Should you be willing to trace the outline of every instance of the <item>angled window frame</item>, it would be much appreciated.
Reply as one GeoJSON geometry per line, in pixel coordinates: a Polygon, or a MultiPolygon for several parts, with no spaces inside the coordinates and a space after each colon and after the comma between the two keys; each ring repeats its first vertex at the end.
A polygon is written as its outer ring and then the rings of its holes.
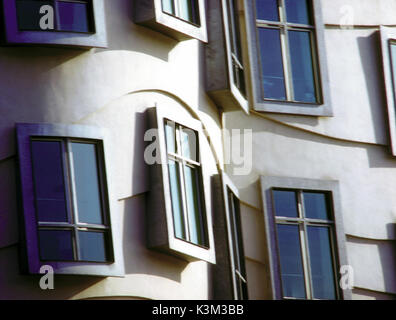
{"type": "Polygon", "coordinates": [[[249,112],[248,89],[248,73],[247,54],[244,42],[245,35],[244,22],[244,14],[239,1],[227,0],[214,0],[208,2],[208,29],[213,31],[209,33],[209,41],[205,48],[207,73],[206,71],[206,77],[207,91],[219,106],[226,110],[235,110],[242,109],[247,115],[249,112]],[[241,69],[243,72],[243,80],[244,92],[237,86],[235,76],[235,71],[241,69]],[[240,58],[233,53],[233,49],[237,51],[238,45],[240,50],[240,58]],[[230,16],[231,9],[229,5],[233,1],[234,15],[230,16]],[[239,21],[234,21],[236,16],[239,21]],[[235,2],[238,8],[234,7],[235,2]],[[233,34],[238,31],[240,34],[233,34]]]}
{"type": "Polygon", "coordinates": [[[396,29],[390,27],[380,26],[380,37],[382,56],[383,70],[385,85],[386,99],[387,105],[388,125],[390,142],[390,151],[393,156],[396,156],[396,100],[396,56],[394,60],[392,58],[392,53],[391,49],[392,45],[396,45],[396,29]]]}
{"type": "Polygon", "coordinates": [[[256,0],[243,0],[245,5],[245,15],[250,68],[251,80],[251,108],[256,111],[261,112],[298,115],[315,116],[323,116],[332,117],[333,113],[330,94],[330,87],[327,63],[326,51],[324,33],[325,28],[322,13],[322,0],[317,0],[311,1],[312,7],[312,14],[314,26],[314,41],[310,50],[316,53],[312,58],[313,68],[317,85],[317,103],[312,103],[296,102],[285,100],[279,100],[265,99],[263,95],[262,80],[262,76],[260,64],[260,45],[258,39],[258,31],[256,15],[256,0]]]}
{"type": "Polygon", "coordinates": [[[117,207],[114,198],[111,174],[112,170],[111,163],[110,133],[106,129],[91,126],[42,123],[16,123],[16,129],[19,165],[22,219],[21,224],[23,261],[21,267],[23,273],[34,274],[39,274],[41,266],[48,265],[52,266],[56,274],[107,276],[124,277],[124,265],[121,240],[118,236],[120,232],[120,222],[117,217],[117,207]],[[103,208],[106,216],[103,222],[107,224],[109,238],[107,245],[112,245],[109,261],[104,262],[72,261],[47,261],[41,260],[38,236],[38,230],[41,225],[38,220],[35,203],[34,184],[32,160],[31,140],[48,140],[52,141],[70,139],[74,141],[84,141],[100,143],[100,148],[96,149],[100,159],[98,159],[103,177],[100,188],[103,200],[107,205],[103,208]]]}
{"type": "Polygon", "coordinates": [[[194,23],[183,19],[175,15],[168,13],[163,10],[163,0],[136,0],[134,6],[135,4],[134,22],[143,25],[163,33],[168,36],[179,41],[191,39],[196,39],[205,43],[208,41],[206,18],[206,0],[196,0],[199,6],[198,10],[199,24],[194,23]]]}
{"type": "Polygon", "coordinates": [[[233,292],[233,296],[235,300],[248,300],[248,282],[243,243],[242,225],[240,207],[240,195],[238,190],[226,173],[222,172],[222,181],[224,201],[226,222],[230,261],[233,292]],[[234,236],[237,232],[240,241],[237,245],[239,250],[238,255],[242,255],[242,265],[240,266],[241,270],[237,270],[236,265],[236,259],[234,249],[234,236]],[[231,209],[230,203],[230,193],[239,203],[239,207],[236,212],[231,209]],[[234,220],[235,226],[238,230],[232,230],[233,223],[231,215],[233,211],[238,217],[235,217],[237,221],[234,220]]]}
{"type": "MultiPolygon", "coordinates": [[[[274,204],[272,195],[273,189],[287,189],[296,191],[301,190],[305,191],[322,192],[331,194],[334,230],[333,245],[332,250],[336,263],[335,267],[347,266],[348,264],[346,245],[346,238],[343,225],[343,217],[341,211],[341,200],[339,186],[339,182],[332,180],[322,180],[299,178],[265,176],[261,176],[260,180],[266,238],[268,243],[272,298],[277,300],[283,299],[282,284],[277,236],[276,227],[276,218],[274,204]]],[[[339,293],[339,299],[350,300],[352,296],[351,289],[344,289],[340,288],[339,283],[340,277],[339,270],[334,270],[334,273],[338,276],[334,279],[336,288],[339,293]]]]}
{"type": "Polygon", "coordinates": [[[157,147],[159,151],[158,159],[159,163],[150,164],[150,170],[151,190],[149,196],[148,221],[147,225],[148,247],[172,254],[188,261],[193,261],[202,260],[214,264],[216,263],[212,216],[213,213],[210,193],[211,191],[210,181],[207,169],[206,157],[202,155],[202,143],[205,138],[201,122],[193,118],[175,114],[170,115],[165,109],[158,106],[148,110],[149,114],[150,129],[156,129],[157,147]],[[175,232],[170,179],[168,163],[168,156],[165,132],[165,121],[169,121],[188,129],[195,131],[198,135],[198,144],[199,148],[198,152],[200,167],[200,176],[203,200],[204,204],[204,212],[205,218],[203,226],[206,234],[206,245],[198,245],[183,239],[177,238],[175,232]]]}
{"type": "Polygon", "coordinates": [[[45,30],[37,30],[33,31],[29,30],[19,30],[17,6],[16,4],[17,0],[3,0],[3,18],[5,26],[5,45],[38,45],[61,46],[72,46],[84,48],[89,48],[94,47],[103,48],[107,48],[107,35],[105,19],[105,15],[104,0],[92,0],[92,10],[89,14],[91,18],[92,32],[75,32],[67,31],[45,30]]]}

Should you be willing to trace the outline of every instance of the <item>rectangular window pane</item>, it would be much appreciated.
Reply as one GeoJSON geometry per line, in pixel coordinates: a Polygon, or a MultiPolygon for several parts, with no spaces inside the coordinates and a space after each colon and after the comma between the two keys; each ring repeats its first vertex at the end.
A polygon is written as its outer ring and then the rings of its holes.
{"type": "Polygon", "coordinates": [[[257,19],[261,20],[278,21],[279,21],[279,16],[278,5],[277,0],[256,0],[256,9],[257,19]]]}
{"type": "Polygon", "coordinates": [[[294,23],[310,25],[312,24],[311,14],[310,10],[311,6],[310,1],[306,0],[285,0],[286,9],[287,17],[287,22],[294,23]]]}
{"type": "Polygon", "coordinates": [[[335,283],[330,241],[329,228],[323,227],[313,227],[309,226],[307,229],[312,277],[313,287],[313,297],[319,299],[336,299],[335,283]]]}
{"type": "Polygon", "coordinates": [[[275,211],[276,216],[291,217],[296,218],[298,217],[297,202],[297,197],[295,192],[293,191],[273,190],[273,195],[275,211]]]}
{"type": "Polygon", "coordinates": [[[171,153],[177,153],[176,141],[175,128],[175,123],[170,121],[166,121],[165,128],[166,143],[167,147],[167,151],[171,153]]]}
{"type": "Polygon", "coordinates": [[[174,227],[175,237],[186,240],[185,225],[183,210],[182,200],[180,179],[179,164],[174,161],[170,160],[168,166],[169,170],[169,174],[171,193],[172,207],[174,227]]]}
{"type": "Polygon", "coordinates": [[[278,224],[277,227],[278,244],[279,248],[283,293],[283,297],[306,298],[304,275],[302,261],[300,237],[299,236],[299,227],[292,225],[284,225],[278,224]]]}
{"type": "Polygon", "coordinates": [[[84,32],[89,32],[88,4],[86,3],[71,2],[65,1],[57,1],[57,13],[59,21],[59,30],[63,31],[84,32]]]}
{"type": "Polygon", "coordinates": [[[204,211],[203,205],[200,201],[202,192],[199,187],[199,170],[188,166],[184,165],[185,186],[187,202],[188,217],[189,221],[190,242],[200,245],[206,246],[206,242],[204,230],[203,213],[204,215],[203,209],[204,211]]]}
{"type": "Polygon", "coordinates": [[[327,197],[325,193],[303,192],[304,205],[305,215],[307,218],[316,219],[330,220],[331,219],[328,206],[327,197]]]}
{"type": "Polygon", "coordinates": [[[32,162],[37,216],[40,222],[67,222],[68,220],[65,197],[65,190],[62,155],[62,146],[60,141],[31,141],[32,162]]]}
{"type": "Polygon", "coordinates": [[[198,4],[197,0],[177,0],[179,1],[180,9],[179,17],[184,20],[194,23],[199,24],[198,13],[198,4]]]}
{"type": "Polygon", "coordinates": [[[258,30],[260,47],[260,54],[262,70],[264,97],[269,99],[286,100],[286,95],[284,73],[280,40],[280,30],[274,29],[259,28],[258,30]]]}
{"type": "Polygon", "coordinates": [[[49,1],[17,0],[16,5],[18,21],[18,26],[20,30],[42,30],[40,27],[40,20],[43,15],[40,12],[40,8],[45,5],[53,5],[53,1],[49,1]]]}
{"type": "Polygon", "coordinates": [[[77,200],[77,204],[79,221],[82,222],[96,224],[103,224],[102,211],[100,192],[100,184],[98,174],[98,170],[96,154],[96,145],[87,143],[71,143],[71,148],[74,172],[75,190],[77,200]]]}
{"type": "Polygon", "coordinates": [[[74,260],[73,254],[72,235],[71,231],[63,230],[39,230],[39,238],[40,254],[41,260],[50,261],[70,261],[74,260]]]}
{"type": "Polygon", "coordinates": [[[78,231],[79,245],[79,260],[83,261],[100,262],[105,262],[108,260],[106,252],[106,237],[105,233],[99,232],[94,232],[78,231]]]}
{"type": "Polygon", "coordinates": [[[175,14],[174,6],[173,2],[175,2],[172,0],[162,0],[162,10],[167,13],[171,14],[175,14]]]}
{"type": "Polygon", "coordinates": [[[313,70],[311,46],[310,32],[296,31],[289,31],[290,56],[293,80],[294,96],[294,100],[304,102],[313,103],[317,101],[316,97],[314,75],[313,70]]]}
{"type": "Polygon", "coordinates": [[[183,157],[190,159],[196,162],[200,162],[199,161],[197,154],[198,147],[197,143],[198,143],[197,135],[195,131],[187,128],[183,128],[181,131],[181,143],[182,153],[183,157]]]}

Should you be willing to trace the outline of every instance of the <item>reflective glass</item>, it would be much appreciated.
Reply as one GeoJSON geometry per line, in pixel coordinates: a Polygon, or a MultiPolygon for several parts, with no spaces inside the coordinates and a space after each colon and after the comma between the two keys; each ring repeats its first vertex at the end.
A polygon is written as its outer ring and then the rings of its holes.
{"type": "Polygon", "coordinates": [[[63,230],[39,230],[39,238],[40,254],[41,260],[52,261],[70,261],[74,260],[73,253],[72,236],[71,231],[63,230]]]}
{"type": "Polygon", "coordinates": [[[45,5],[49,5],[53,6],[53,2],[49,1],[17,0],[16,3],[17,14],[18,22],[18,26],[20,30],[42,30],[40,27],[40,21],[44,14],[40,14],[40,8],[45,5]]]}
{"type": "Polygon", "coordinates": [[[180,179],[179,164],[174,161],[170,160],[168,166],[169,170],[169,174],[171,193],[172,207],[175,237],[182,239],[186,239],[185,229],[185,225],[183,211],[181,190],[180,179]]]}
{"type": "Polygon", "coordinates": [[[86,3],[82,3],[63,1],[57,1],[57,11],[58,9],[57,15],[59,20],[58,22],[59,26],[59,30],[65,31],[82,32],[89,32],[88,9],[86,3]]]}
{"type": "Polygon", "coordinates": [[[307,230],[308,236],[309,249],[311,268],[313,287],[313,296],[317,299],[335,299],[336,297],[333,264],[331,250],[329,229],[325,227],[316,227],[308,226],[307,230]]]}
{"type": "Polygon", "coordinates": [[[75,143],[71,143],[72,148],[71,149],[73,162],[75,186],[79,221],[82,222],[96,224],[103,224],[100,191],[96,153],[96,145],[87,143],[75,143]]]}
{"type": "Polygon", "coordinates": [[[279,249],[281,270],[282,285],[284,297],[306,298],[305,285],[301,251],[301,245],[299,235],[299,227],[294,225],[285,225],[277,224],[277,232],[279,249]]]}
{"type": "Polygon", "coordinates": [[[199,24],[198,17],[198,4],[196,0],[178,0],[179,2],[180,8],[180,12],[179,17],[184,20],[194,23],[199,24]]]}
{"type": "Polygon", "coordinates": [[[330,220],[330,218],[327,203],[326,194],[322,193],[304,192],[303,193],[304,205],[305,215],[307,218],[316,219],[330,220]]]}
{"type": "Polygon", "coordinates": [[[302,24],[311,25],[312,23],[311,15],[310,10],[310,1],[306,0],[285,0],[286,9],[287,17],[287,21],[291,23],[295,23],[302,24]]]}
{"type": "Polygon", "coordinates": [[[310,32],[300,31],[289,31],[290,56],[292,71],[294,95],[294,100],[304,102],[312,103],[316,102],[314,75],[313,71],[310,32]]]}
{"type": "Polygon", "coordinates": [[[263,84],[264,93],[264,97],[269,99],[286,100],[286,92],[284,78],[284,73],[280,40],[280,30],[274,29],[258,28],[260,47],[263,84]]]}
{"type": "Polygon", "coordinates": [[[107,262],[106,247],[105,234],[101,232],[93,232],[79,231],[79,260],[83,261],[100,262],[107,262]]]}
{"type": "Polygon", "coordinates": [[[184,164],[185,185],[188,215],[189,222],[190,242],[201,245],[206,245],[203,227],[203,219],[202,212],[203,208],[201,206],[200,200],[201,190],[199,190],[199,181],[198,170],[185,165],[184,164]]]}
{"type": "Polygon", "coordinates": [[[36,208],[38,220],[42,222],[67,222],[68,220],[66,207],[64,177],[63,172],[62,151],[61,142],[57,141],[31,141],[32,163],[35,192],[36,208]]]}
{"type": "Polygon", "coordinates": [[[273,196],[276,216],[291,217],[296,218],[298,217],[297,202],[296,193],[293,191],[273,190],[273,196]]]}
{"type": "Polygon", "coordinates": [[[165,125],[165,133],[166,137],[167,151],[172,153],[176,153],[176,142],[175,127],[175,123],[170,121],[167,121],[165,125]]]}
{"type": "Polygon", "coordinates": [[[182,153],[183,157],[190,159],[194,161],[198,162],[197,156],[198,142],[197,136],[195,131],[187,128],[183,128],[181,131],[181,141],[182,153]]]}
{"type": "Polygon", "coordinates": [[[262,20],[275,21],[279,21],[279,16],[278,5],[277,0],[256,0],[256,9],[257,19],[262,20]]]}
{"type": "Polygon", "coordinates": [[[162,10],[167,13],[172,14],[176,13],[174,11],[173,0],[162,0],[162,10]]]}

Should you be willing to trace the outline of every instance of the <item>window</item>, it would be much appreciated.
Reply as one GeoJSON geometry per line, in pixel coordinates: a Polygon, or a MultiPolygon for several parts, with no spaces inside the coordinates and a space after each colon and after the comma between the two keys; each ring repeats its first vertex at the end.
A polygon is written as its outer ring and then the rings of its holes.
{"type": "Polygon", "coordinates": [[[106,29],[104,15],[104,4],[103,0],[88,0],[84,1],[76,0],[11,0],[4,2],[4,17],[6,29],[6,40],[8,44],[34,44],[57,45],[66,45],[82,47],[107,47],[106,29]]]}
{"type": "Polygon", "coordinates": [[[225,196],[225,202],[227,226],[229,245],[232,279],[233,283],[234,299],[237,300],[248,300],[247,278],[245,264],[245,257],[243,245],[242,230],[240,212],[240,202],[237,195],[238,191],[227,176],[223,173],[223,185],[225,196]]]}
{"type": "Polygon", "coordinates": [[[199,10],[199,5],[197,0],[162,0],[162,10],[166,13],[174,16],[188,22],[198,25],[200,25],[199,10]]]}
{"type": "Polygon", "coordinates": [[[241,6],[237,0],[213,0],[208,3],[209,10],[208,15],[208,26],[210,30],[217,30],[209,33],[209,42],[206,47],[206,61],[207,71],[206,76],[207,90],[216,103],[225,110],[239,109],[241,108],[248,113],[246,74],[242,39],[245,39],[243,28],[241,14],[241,6]]]}
{"type": "Polygon", "coordinates": [[[149,27],[165,34],[175,39],[180,41],[194,38],[207,43],[206,15],[205,4],[205,0],[138,0],[134,1],[135,9],[134,21],[139,24],[149,27]]]}
{"type": "Polygon", "coordinates": [[[247,7],[248,27],[248,36],[251,41],[249,48],[252,61],[254,108],[258,111],[325,116],[331,115],[328,87],[326,59],[324,54],[323,31],[323,25],[321,17],[321,1],[299,0],[250,0],[247,7]]]}
{"type": "Polygon", "coordinates": [[[350,291],[339,288],[339,269],[340,265],[346,265],[345,240],[339,211],[337,183],[332,181],[262,177],[262,183],[267,233],[267,237],[271,250],[273,290],[274,297],[280,299],[338,299],[350,297],[350,291]]]}
{"type": "MultiPolygon", "coordinates": [[[[202,260],[215,263],[214,243],[211,214],[210,186],[205,167],[205,157],[201,145],[203,138],[202,128],[199,121],[186,117],[181,117],[170,112],[164,113],[159,107],[149,110],[150,126],[154,131],[153,141],[147,138],[156,148],[156,152],[159,152],[155,161],[150,164],[150,170],[151,188],[148,201],[148,244],[149,248],[165,251],[189,261],[202,260]]],[[[146,150],[150,150],[149,146],[146,150]]]]}
{"type": "Polygon", "coordinates": [[[197,132],[165,119],[166,142],[167,146],[169,176],[175,237],[203,247],[207,247],[207,239],[205,221],[205,209],[204,200],[202,196],[201,166],[199,162],[197,132]]]}
{"type": "Polygon", "coordinates": [[[395,92],[396,85],[395,81],[396,71],[396,31],[392,28],[381,26],[380,30],[382,53],[385,85],[387,102],[388,115],[388,119],[390,135],[390,148],[393,156],[396,156],[396,116],[395,111],[396,103],[395,105],[396,91],[395,92]]]}
{"type": "Polygon", "coordinates": [[[54,25],[52,31],[81,32],[94,32],[94,27],[91,20],[92,8],[92,1],[65,1],[55,0],[51,1],[31,0],[16,0],[18,21],[19,30],[34,30],[41,31],[40,22],[44,15],[40,10],[43,6],[51,6],[54,11],[54,25]]]}
{"type": "MultiPolygon", "coordinates": [[[[108,196],[107,182],[103,144],[103,139],[94,139],[89,133],[85,133],[86,138],[81,138],[81,132],[74,138],[62,136],[62,132],[71,131],[63,126],[39,124],[35,125],[17,124],[21,176],[22,196],[24,207],[24,215],[26,239],[26,249],[28,256],[30,273],[38,273],[38,266],[46,264],[53,265],[58,273],[74,273],[69,268],[74,265],[79,267],[83,274],[108,275],[118,274],[119,270],[114,273],[117,252],[113,242],[110,214],[110,204],[108,196]],[[107,273],[103,267],[109,266],[107,273]]],[[[87,131],[83,128],[71,128],[76,131],[87,131]]]]}

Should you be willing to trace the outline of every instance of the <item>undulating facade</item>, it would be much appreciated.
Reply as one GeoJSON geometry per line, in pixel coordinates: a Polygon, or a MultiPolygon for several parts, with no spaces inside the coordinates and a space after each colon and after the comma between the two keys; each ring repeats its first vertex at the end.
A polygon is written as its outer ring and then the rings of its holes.
{"type": "Polygon", "coordinates": [[[0,299],[196,299],[201,300],[224,299],[392,299],[396,297],[396,125],[394,76],[396,56],[396,0],[50,0],[1,0],[0,95],[0,299]]]}

